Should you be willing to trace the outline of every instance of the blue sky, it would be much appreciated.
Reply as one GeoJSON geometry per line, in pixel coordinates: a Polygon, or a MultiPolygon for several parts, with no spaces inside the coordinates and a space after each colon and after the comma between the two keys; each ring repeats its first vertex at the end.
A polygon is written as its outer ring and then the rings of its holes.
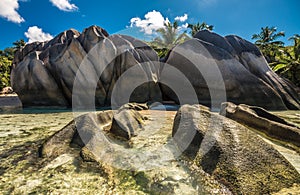
{"type": "Polygon", "coordinates": [[[155,31],[163,22],[168,20],[172,22],[177,19],[183,27],[188,23],[206,22],[215,26],[214,31],[222,35],[235,34],[240,36],[250,41],[252,34],[259,32],[261,27],[268,26],[276,26],[279,31],[286,31],[286,36],[283,40],[288,44],[292,43],[286,39],[294,34],[300,34],[300,0],[183,0],[129,0],[125,1],[73,0],[0,0],[0,49],[11,46],[13,42],[21,38],[27,41],[46,40],[69,28],[73,28],[81,32],[84,28],[94,25],[100,26],[107,30],[110,34],[116,33],[129,34],[136,36],[142,39],[147,39],[155,34],[155,31]],[[144,19],[146,15],[149,19],[144,19]]]}

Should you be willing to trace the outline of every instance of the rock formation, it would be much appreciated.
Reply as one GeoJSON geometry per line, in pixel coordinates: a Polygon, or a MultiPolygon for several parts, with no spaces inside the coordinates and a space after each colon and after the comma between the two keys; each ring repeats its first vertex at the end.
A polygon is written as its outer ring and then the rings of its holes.
{"type": "Polygon", "coordinates": [[[300,129],[299,127],[289,123],[286,121],[272,114],[261,108],[255,106],[241,105],[236,105],[232,103],[227,102],[222,104],[221,111],[220,110],[221,115],[225,116],[242,124],[246,125],[264,133],[270,137],[289,143],[293,144],[300,147],[300,129]]]}
{"type": "Polygon", "coordinates": [[[0,93],[0,113],[3,112],[13,112],[17,111],[17,112],[22,110],[22,103],[16,94],[9,94],[1,95],[0,93]]]}
{"type": "Polygon", "coordinates": [[[236,36],[229,36],[223,37],[208,31],[200,31],[194,38],[175,47],[161,63],[155,51],[142,41],[125,35],[109,35],[103,28],[92,26],[80,33],[73,29],[63,32],[48,42],[27,44],[24,48],[16,53],[11,76],[12,86],[19,96],[24,106],[50,106],[71,107],[75,103],[78,107],[109,106],[113,104],[120,106],[129,102],[137,102],[141,103],[165,100],[175,101],[179,104],[190,103],[200,103],[208,106],[220,108],[221,103],[227,101],[259,106],[269,109],[277,110],[292,109],[300,109],[299,95],[294,85],[275,74],[269,67],[261,53],[255,45],[236,36]],[[179,74],[171,74],[170,70],[179,70],[179,74]],[[191,96],[190,90],[195,91],[195,97],[191,96]],[[187,86],[186,80],[191,84],[187,86]]]}
{"type": "Polygon", "coordinates": [[[85,96],[77,103],[83,106],[88,104],[83,98],[87,96],[95,96],[94,100],[97,107],[111,104],[111,95],[115,84],[122,74],[127,70],[136,65],[138,70],[132,74],[130,79],[127,77],[119,83],[117,92],[121,93],[125,90],[127,90],[126,86],[134,85],[137,81],[144,80],[149,81],[149,83],[139,83],[138,88],[130,97],[130,100],[136,102],[145,102],[150,101],[161,92],[157,83],[159,64],[152,62],[158,62],[158,58],[155,52],[151,48],[141,41],[124,35],[116,35],[108,36],[107,32],[101,28],[96,26],[92,26],[84,30],[82,34],[73,29],[63,32],[47,43],[34,43],[26,45],[24,49],[16,53],[11,77],[13,89],[17,92],[24,106],[72,106],[72,97],[75,78],[77,78],[77,92],[80,97],[85,96]]]}
{"type": "Polygon", "coordinates": [[[111,133],[117,136],[124,138],[128,140],[132,137],[136,135],[137,131],[138,131],[142,130],[143,126],[142,125],[144,121],[143,116],[134,110],[130,109],[122,109],[116,113],[113,118],[112,125],[110,130],[110,134],[111,133]]]}
{"type": "Polygon", "coordinates": [[[18,111],[22,110],[22,103],[11,87],[6,87],[1,90],[3,91],[0,91],[0,113],[3,112],[11,112],[18,111]]]}
{"type": "MultiPolygon", "coordinates": [[[[111,171],[118,171],[123,170],[124,174],[135,172],[142,175],[147,182],[146,189],[155,194],[159,192],[162,187],[165,193],[182,194],[205,194],[215,192],[222,194],[266,194],[279,191],[284,188],[292,187],[294,183],[300,183],[300,175],[295,169],[280,153],[249,129],[232,120],[209,111],[207,107],[196,105],[183,105],[177,113],[173,111],[168,112],[162,111],[140,110],[140,106],[127,105],[115,112],[110,110],[82,115],[77,118],[44,142],[40,150],[40,154],[49,161],[69,154],[76,155],[80,154],[82,163],[93,162],[106,167],[111,171]],[[115,135],[113,124],[116,119],[121,122],[117,129],[119,133],[123,128],[124,133],[115,135]],[[134,131],[135,136],[131,136],[131,128],[137,129],[142,127],[144,131],[134,131]],[[141,124],[137,122],[136,118],[149,118],[141,124]],[[162,180],[157,181],[157,175],[161,175],[162,180]],[[151,183],[156,179],[156,184],[151,183]],[[157,184],[161,188],[156,188],[157,184]]],[[[141,182],[141,178],[136,181],[141,182]]]]}
{"type": "MultiPolygon", "coordinates": [[[[245,103],[250,105],[254,105],[273,110],[294,109],[300,109],[300,105],[299,96],[295,89],[298,88],[289,82],[281,78],[271,70],[258,48],[253,44],[237,36],[232,35],[224,37],[209,31],[205,30],[197,33],[194,38],[174,47],[165,60],[166,63],[180,70],[191,83],[195,89],[199,102],[202,104],[210,106],[211,101],[215,100],[218,105],[222,99],[218,99],[221,94],[226,94],[227,101],[238,103],[245,103]]],[[[168,87],[162,87],[163,94],[167,94],[169,98],[178,102],[176,95],[170,91],[168,87]]],[[[171,79],[176,81],[175,77],[171,79]]]]}
{"type": "Polygon", "coordinates": [[[109,130],[111,126],[112,122],[113,112],[111,111],[103,111],[96,116],[92,114],[86,114],[78,117],[65,126],[64,128],[56,133],[45,142],[41,148],[40,153],[41,156],[51,158],[56,157],[67,152],[70,148],[72,146],[76,148],[77,147],[81,148],[85,146],[97,133],[99,127],[105,130],[109,130]],[[80,128],[80,132],[76,131],[80,128]]]}
{"type": "Polygon", "coordinates": [[[209,112],[208,109],[198,105],[184,105],[178,111],[174,120],[174,124],[172,134],[180,149],[189,139],[190,134],[195,134],[194,138],[184,151],[192,158],[195,164],[231,189],[234,194],[265,194],[278,191],[283,188],[290,187],[295,183],[300,182],[300,178],[298,173],[283,156],[254,133],[245,127],[231,120],[217,114],[209,112]]]}

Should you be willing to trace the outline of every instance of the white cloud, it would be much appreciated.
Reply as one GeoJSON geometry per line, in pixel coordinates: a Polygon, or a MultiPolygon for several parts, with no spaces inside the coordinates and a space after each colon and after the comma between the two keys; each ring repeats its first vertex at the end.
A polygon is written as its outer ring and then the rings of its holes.
{"type": "Polygon", "coordinates": [[[179,26],[178,30],[180,31],[184,31],[187,30],[188,26],[188,23],[184,23],[186,24],[181,24],[183,25],[179,26]]]}
{"type": "Polygon", "coordinates": [[[36,26],[33,26],[28,28],[27,32],[24,33],[25,35],[28,39],[28,43],[39,41],[37,42],[41,42],[49,40],[53,38],[53,36],[48,33],[42,32],[44,31],[40,28],[36,26]]]}
{"type": "Polygon", "coordinates": [[[9,21],[16,23],[20,23],[26,21],[20,15],[17,11],[19,7],[19,5],[18,0],[1,0],[0,3],[0,16],[7,19],[9,21]]]}
{"type": "Polygon", "coordinates": [[[68,1],[70,0],[50,0],[50,1],[54,6],[63,11],[74,11],[78,10],[78,7],[74,4],[72,4],[68,1]]]}
{"type": "Polygon", "coordinates": [[[138,17],[132,18],[130,21],[131,24],[130,27],[137,27],[141,29],[141,31],[148,35],[150,35],[160,28],[163,28],[165,22],[169,21],[168,18],[165,19],[160,12],[154,10],[152,11],[147,13],[144,17],[146,19],[142,19],[138,17]]]}
{"type": "MultiPolygon", "coordinates": [[[[147,35],[152,35],[156,33],[156,29],[157,30],[160,28],[165,28],[164,24],[167,23],[171,22],[170,21],[167,17],[166,19],[159,11],[152,10],[154,11],[148,12],[149,13],[145,14],[144,19],[142,19],[138,17],[132,18],[130,21],[130,27],[136,27],[140,28],[142,32],[143,32],[147,35]]],[[[184,22],[188,19],[188,15],[186,14],[182,15],[184,16],[178,16],[174,19],[180,22],[184,22]]],[[[180,25],[178,30],[181,31],[186,30],[188,24],[187,23],[180,25]]]]}
{"type": "Polygon", "coordinates": [[[188,15],[186,14],[182,15],[184,16],[179,16],[175,17],[175,20],[182,22],[184,22],[188,19],[188,15]]]}

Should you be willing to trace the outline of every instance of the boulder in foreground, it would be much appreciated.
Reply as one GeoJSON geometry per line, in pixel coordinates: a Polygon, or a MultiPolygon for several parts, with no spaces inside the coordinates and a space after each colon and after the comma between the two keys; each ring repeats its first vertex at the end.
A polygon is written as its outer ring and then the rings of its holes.
{"type": "MultiPolygon", "coordinates": [[[[292,187],[294,183],[300,183],[300,175],[296,170],[281,154],[246,127],[232,120],[209,111],[207,107],[196,105],[183,105],[178,112],[152,111],[136,111],[135,109],[141,110],[145,106],[125,105],[118,112],[108,111],[103,111],[96,114],[91,113],[80,116],[60,131],[55,134],[44,143],[41,149],[42,156],[52,159],[75,150],[77,155],[81,155],[83,162],[98,163],[109,170],[119,172],[122,168],[122,174],[127,174],[137,170],[147,184],[145,188],[152,193],[169,192],[173,194],[191,194],[217,191],[221,194],[267,194],[292,187]],[[110,131],[116,114],[128,131],[121,137],[127,139],[121,139],[110,131]],[[136,114],[139,120],[146,117],[150,120],[145,120],[143,125],[144,131],[135,131],[141,126],[134,121],[138,126],[133,125],[128,121],[128,117],[134,118],[136,114]],[[163,179],[154,182],[160,174],[163,179]],[[134,132],[135,136],[131,136],[131,127],[134,132]],[[139,170],[148,166],[152,168],[139,170]],[[180,155],[182,151],[185,155],[180,155]],[[118,114],[123,112],[126,114],[118,114]]],[[[137,182],[141,182],[141,178],[137,178],[137,182]]]]}
{"type": "Polygon", "coordinates": [[[235,194],[267,194],[278,191],[283,188],[291,187],[295,183],[300,183],[300,175],[290,163],[277,151],[271,146],[266,143],[252,131],[241,125],[236,122],[219,115],[211,112],[199,105],[184,105],[179,110],[174,120],[174,125],[172,134],[179,147],[183,146],[189,140],[187,132],[195,133],[194,138],[186,149],[182,148],[192,158],[194,163],[212,176],[220,182],[224,184],[235,194]]]}
{"type": "Polygon", "coordinates": [[[293,144],[300,147],[300,129],[299,127],[289,123],[283,119],[280,118],[261,108],[260,107],[244,105],[244,104],[238,105],[228,102],[227,103],[223,103],[221,109],[220,114],[238,122],[253,128],[264,133],[270,137],[289,143],[293,144]]]}

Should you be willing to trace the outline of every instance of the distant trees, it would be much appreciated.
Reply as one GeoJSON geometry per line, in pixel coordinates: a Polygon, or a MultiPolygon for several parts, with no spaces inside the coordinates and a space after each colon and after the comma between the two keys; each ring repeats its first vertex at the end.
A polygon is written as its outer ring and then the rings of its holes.
{"type": "Polygon", "coordinates": [[[295,84],[300,87],[300,35],[296,34],[288,39],[293,41],[293,45],[285,47],[283,42],[277,40],[277,39],[286,35],[283,31],[277,32],[276,26],[271,28],[267,26],[262,28],[260,34],[254,34],[251,38],[256,40],[255,43],[260,49],[263,54],[267,60],[270,66],[275,72],[291,81],[295,84]]]}
{"type": "Polygon", "coordinates": [[[14,42],[13,43],[14,46],[12,47],[15,49],[20,49],[26,45],[26,41],[25,43],[24,39],[19,39],[21,40],[18,40],[14,42]]]}
{"type": "Polygon", "coordinates": [[[270,27],[266,26],[268,27],[263,27],[261,28],[261,32],[258,34],[253,34],[252,39],[256,40],[255,43],[260,49],[266,58],[269,63],[277,61],[276,60],[276,56],[278,55],[279,49],[280,48],[284,46],[284,43],[281,41],[277,41],[278,38],[281,37],[285,36],[285,33],[283,31],[277,32],[277,28],[275,27],[270,27]]]}
{"type": "Polygon", "coordinates": [[[0,91],[5,87],[9,86],[10,84],[10,68],[12,61],[8,59],[8,58],[4,56],[0,56],[0,91]]]}
{"type": "Polygon", "coordinates": [[[14,42],[12,47],[5,48],[4,50],[0,50],[0,91],[5,87],[10,86],[10,73],[11,67],[15,52],[19,49],[25,46],[26,42],[22,39],[18,40],[19,41],[14,42]]]}
{"type": "Polygon", "coordinates": [[[159,56],[162,57],[166,56],[166,55],[170,49],[174,47],[176,45],[185,41],[186,40],[190,39],[190,37],[184,32],[181,33],[179,30],[179,26],[177,21],[176,21],[172,23],[169,22],[165,23],[163,28],[158,29],[157,32],[160,35],[154,39],[150,44],[158,53],[159,56]]]}
{"type": "Polygon", "coordinates": [[[283,76],[291,81],[295,84],[300,87],[300,35],[297,34],[293,36],[288,39],[291,40],[295,43],[291,46],[287,46],[280,50],[280,52],[277,57],[278,58],[276,62],[270,63],[270,65],[276,73],[277,73],[283,76]]]}
{"type": "MultiPolygon", "coordinates": [[[[150,44],[157,52],[160,57],[162,57],[166,56],[169,50],[178,44],[183,42],[191,38],[187,33],[186,31],[182,32],[180,32],[180,27],[177,21],[176,21],[172,23],[169,22],[165,23],[164,27],[157,30],[157,33],[160,35],[154,39],[150,44]]],[[[206,22],[200,23],[199,22],[195,24],[188,24],[187,28],[191,29],[190,34],[193,36],[198,32],[205,29],[209,30],[213,30],[214,26],[212,25],[208,25],[206,22]]]]}
{"type": "Polygon", "coordinates": [[[202,30],[208,30],[212,31],[214,27],[213,25],[209,25],[204,22],[200,24],[199,22],[195,24],[188,24],[188,28],[192,29],[191,30],[191,32],[190,32],[193,37],[197,34],[197,32],[201,31],[202,30]]]}
{"type": "Polygon", "coordinates": [[[300,36],[299,34],[295,34],[295,35],[289,38],[289,40],[293,40],[294,43],[293,50],[295,56],[296,57],[294,58],[299,60],[300,54],[300,36]]]}

